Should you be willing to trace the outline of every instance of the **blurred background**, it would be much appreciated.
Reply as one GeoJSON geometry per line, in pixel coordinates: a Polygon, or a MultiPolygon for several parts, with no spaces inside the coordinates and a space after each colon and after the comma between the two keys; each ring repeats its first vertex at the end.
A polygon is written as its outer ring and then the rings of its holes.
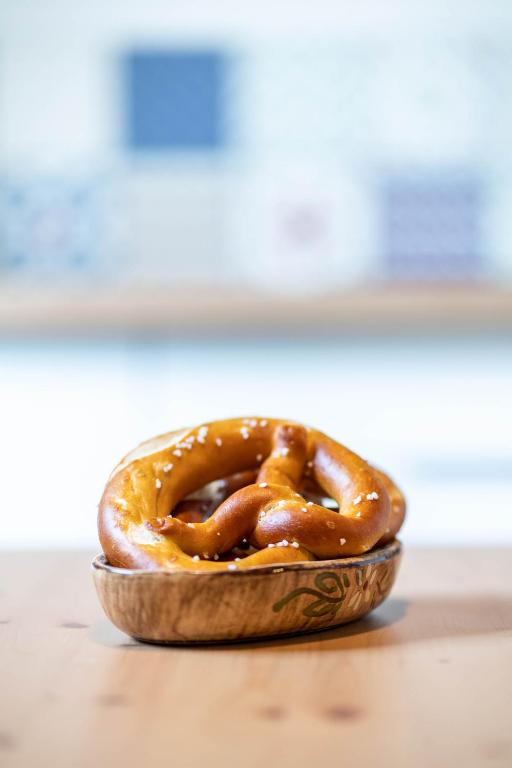
{"type": "Polygon", "coordinates": [[[402,538],[416,544],[491,544],[512,542],[512,7],[509,0],[405,0],[401,1],[240,3],[235,0],[77,2],[73,0],[0,0],[0,465],[3,471],[0,540],[4,546],[96,546],[95,508],[111,467],[138,441],[173,428],[232,415],[269,415],[294,418],[322,429],[393,473],[409,497],[409,518],[402,538]]]}

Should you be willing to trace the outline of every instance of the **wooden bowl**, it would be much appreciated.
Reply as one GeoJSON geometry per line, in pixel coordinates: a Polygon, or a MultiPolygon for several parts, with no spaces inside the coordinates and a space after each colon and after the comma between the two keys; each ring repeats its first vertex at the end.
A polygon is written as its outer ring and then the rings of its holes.
{"type": "Polygon", "coordinates": [[[105,613],[119,629],[138,640],[166,644],[182,644],[233,641],[307,632],[337,626],[360,618],[381,604],[390,592],[397,573],[401,552],[400,542],[396,540],[364,555],[350,558],[256,567],[241,571],[200,572],[191,570],[174,572],[129,570],[110,566],[103,555],[98,555],[92,563],[95,585],[105,613]]]}

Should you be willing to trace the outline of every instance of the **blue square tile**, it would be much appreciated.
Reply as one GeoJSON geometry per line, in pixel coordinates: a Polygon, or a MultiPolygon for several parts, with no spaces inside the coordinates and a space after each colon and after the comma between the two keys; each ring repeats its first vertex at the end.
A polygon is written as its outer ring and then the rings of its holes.
{"type": "Polygon", "coordinates": [[[99,185],[91,179],[39,178],[8,179],[0,178],[0,270],[11,275],[46,277],[56,278],[73,274],[85,275],[95,273],[98,269],[104,233],[103,216],[103,207],[100,200],[99,185]]]}
{"type": "Polygon", "coordinates": [[[134,150],[158,150],[215,149],[224,145],[224,95],[225,61],[221,53],[213,51],[139,51],[129,55],[126,62],[127,94],[127,130],[129,147],[134,150]]]}
{"type": "Polygon", "coordinates": [[[455,178],[449,175],[429,179],[409,177],[388,179],[383,188],[382,203],[383,225],[383,244],[385,264],[389,276],[398,279],[471,279],[480,276],[482,268],[481,227],[482,191],[479,181],[473,178],[455,178]]]}

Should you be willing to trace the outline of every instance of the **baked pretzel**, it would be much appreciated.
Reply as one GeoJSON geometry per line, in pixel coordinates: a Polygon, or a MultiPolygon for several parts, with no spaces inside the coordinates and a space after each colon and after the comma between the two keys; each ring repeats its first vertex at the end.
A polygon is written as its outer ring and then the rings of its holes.
{"type": "Polygon", "coordinates": [[[171,432],[143,443],[124,458],[111,475],[99,506],[98,525],[101,544],[108,560],[113,566],[148,569],[236,570],[258,565],[308,560],[337,558],[361,554],[394,538],[405,516],[405,498],[388,476],[325,434],[297,423],[267,418],[236,418],[171,432]],[[326,497],[335,500],[328,509],[326,497]]]}

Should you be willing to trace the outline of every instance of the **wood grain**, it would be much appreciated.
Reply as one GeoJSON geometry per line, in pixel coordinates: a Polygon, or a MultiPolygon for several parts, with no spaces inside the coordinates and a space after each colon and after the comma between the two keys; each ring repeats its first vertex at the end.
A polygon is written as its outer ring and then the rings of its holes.
{"type": "Polygon", "coordinates": [[[128,639],[103,616],[90,576],[91,553],[3,553],[0,557],[0,765],[6,768],[112,766],[228,766],[236,762],[248,767],[277,764],[297,768],[318,764],[405,768],[508,766],[512,764],[512,558],[511,550],[406,550],[393,595],[365,620],[305,637],[217,647],[163,647],[139,644],[128,639]]]}

